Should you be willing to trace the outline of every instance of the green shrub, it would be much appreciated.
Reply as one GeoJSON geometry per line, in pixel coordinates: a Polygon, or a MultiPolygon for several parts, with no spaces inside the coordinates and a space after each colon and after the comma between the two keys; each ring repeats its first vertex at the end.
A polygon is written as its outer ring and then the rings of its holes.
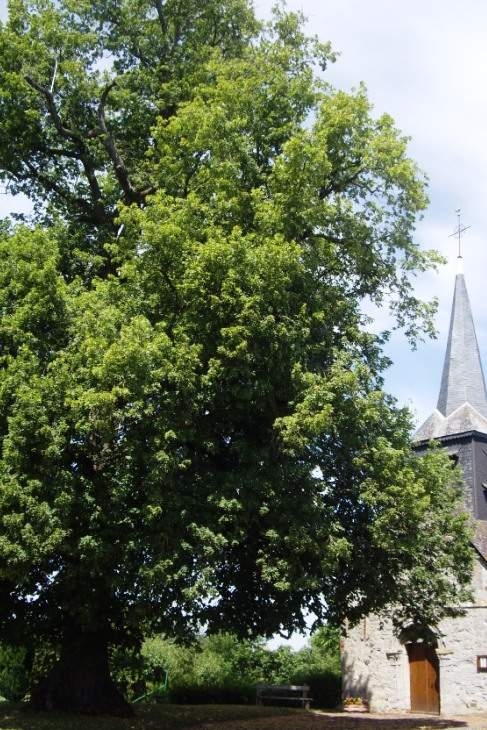
{"type": "Polygon", "coordinates": [[[295,654],[295,668],[291,677],[292,682],[298,684],[308,684],[311,689],[310,694],[313,699],[313,707],[333,708],[340,704],[341,698],[341,674],[339,644],[339,634],[338,630],[329,626],[324,626],[319,629],[311,636],[309,646],[302,649],[295,654]]]}
{"type": "Polygon", "coordinates": [[[216,684],[210,685],[200,685],[172,687],[169,691],[169,695],[170,701],[176,704],[255,704],[255,684],[228,686],[224,686],[216,684]]]}
{"type": "Polygon", "coordinates": [[[313,707],[320,708],[334,709],[341,704],[341,675],[328,670],[322,670],[320,671],[311,671],[303,677],[303,682],[311,686],[310,695],[313,699],[313,707]]]}
{"type": "Polygon", "coordinates": [[[309,646],[297,652],[283,646],[273,651],[266,648],[264,640],[244,641],[231,634],[223,633],[202,638],[191,646],[181,646],[161,637],[154,637],[145,641],[140,653],[118,652],[112,657],[112,669],[120,687],[131,700],[159,689],[164,682],[167,671],[169,680],[167,693],[156,692],[153,699],[166,699],[174,703],[195,704],[215,703],[220,704],[251,704],[255,702],[255,686],[260,683],[277,684],[309,684],[315,707],[334,707],[340,702],[340,668],[337,632],[326,627],[321,629],[311,638],[309,646]]]}
{"type": "Polygon", "coordinates": [[[119,688],[127,699],[131,701],[145,694],[148,690],[149,673],[143,659],[140,650],[125,648],[119,648],[113,650],[110,659],[111,672],[119,688]]]}
{"type": "Polygon", "coordinates": [[[6,644],[0,644],[0,697],[10,701],[17,701],[23,698],[27,691],[28,687],[28,682],[27,673],[25,667],[25,649],[10,646],[6,644]]]}

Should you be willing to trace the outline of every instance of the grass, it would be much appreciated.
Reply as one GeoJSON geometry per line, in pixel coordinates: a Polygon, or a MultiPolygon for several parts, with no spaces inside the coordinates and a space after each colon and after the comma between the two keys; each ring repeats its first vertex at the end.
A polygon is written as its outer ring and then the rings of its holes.
{"type": "Polygon", "coordinates": [[[184,730],[200,723],[223,722],[233,720],[269,717],[275,717],[281,715],[300,714],[304,711],[284,708],[248,706],[213,705],[186,706],[149,704],[136,706],[136,716],[126,719],[107,717],[96,717],[72,715],[63,713],[36,713],[29,710],[25,705],[6,703],[0,705],[0,730],[68,730],[129,730],[184,730]]]}

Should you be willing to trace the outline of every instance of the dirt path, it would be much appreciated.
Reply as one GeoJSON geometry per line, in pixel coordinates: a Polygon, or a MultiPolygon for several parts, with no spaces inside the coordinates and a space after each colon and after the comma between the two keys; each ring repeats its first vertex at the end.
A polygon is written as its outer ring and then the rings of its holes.
{"type": "Polygon", "coordinates": [[[472,717],[441,718],[426,716],[382,715],[371,714],[363,715],[355,715],[339,713],[321,713],[312,711],[304,715],[258,718],[252,718],[227,722],[208,722],[195,726],[191,730],[448,730],[456,728],[468,730],[487,730],[487,715],[472,717]]]}

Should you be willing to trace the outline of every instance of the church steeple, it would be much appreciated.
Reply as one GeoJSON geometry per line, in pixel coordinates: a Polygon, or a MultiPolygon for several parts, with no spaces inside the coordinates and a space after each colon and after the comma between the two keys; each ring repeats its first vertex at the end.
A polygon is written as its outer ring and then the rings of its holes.
{"type": "Polygon", "coordinates": [[[480,356],[469,299],[463,273],[463,258],[459,256],[451,316],[449,334],[437,407],[441,414],[447,417],[454,411],[467,402],[482,415],[487,418],[487,396],[480,356]]]}
{"type": "Polygon", "coordinates": [[[457,270],[448,339],[438,401],[437,408],[415,434],[415,441],[423,441],[431,439],[439,439],[473,431],[487,434],[487,395],[484,377],[471,309],[463,272],[463,260],[460,254],[457,260],[457,270]]]}
{"type": "Polygon", "coordinates": [[[463,260],[459,254],[448,339],[437,408],[415,434],[415,451],[423,453],[431,439],[437,440],[462,469],[464,486],[463,490],[464,502],[467,511],[477,520],[487,521],[487,395],[473,319],[462,268],[463,260]]]}

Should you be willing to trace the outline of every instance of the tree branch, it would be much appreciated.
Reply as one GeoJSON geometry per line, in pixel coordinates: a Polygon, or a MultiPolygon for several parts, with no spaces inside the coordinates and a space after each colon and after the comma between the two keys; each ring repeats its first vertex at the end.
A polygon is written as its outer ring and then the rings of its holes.
{"type": "MultiPolygon", "coordinates": [[[[99,221],[106,218],[101,202],[102,194],[96,175],[96,167],[92,159],[86,144],[86,140],[102,137],[102,142],[107,152],[127,203],[135,202],[139,204],[143,203],[146,196],[154,192],[154,188],[150,186],[140,189],[135,189],[130,182],[127,168],[117,148],[115,141],[106,124],[105,108],[110,92],[116,85],[115,80],[106,86],[101,96],[98,108],[98,126],[93,128],[84,136],[80,133],[68,127],[64,124],[57,108],[52,90],[41,85],[30,76],[25,76],[27,83],[44,97],[50,117],[59,135],[74,144],[78,150],[78,154],[62,150],[51,152],[55,155],[65,155],[80,160],[90,189],[90,193],[95,209],[95,218],[99,221]]],[[[51,191],[56,192],[53,187],[54,181],[47,177],[33,166],[28,167],[38,180],[45,179],[46,184],[51,191]]],[[[57,194],[62,195],[63,189],[58,186],[57,194]]],[[[77,199],[72,195],[72,200],[77,199]]]]}
{"type": "Polygon", "coordinates": [[[30,86],[44,96],[51,117],[55,127],[59,134],[66,139],[73,140],[79,142],[83,140],[80,135],[67,127],[64,126],[55,104],[53,93],[48,88],[44,87],[28,76],[24,78],[30,86]]]}
{"type": "Polygon", "coordinates": [[[73,195],[70,191],[63,188],[51,178],[37,168],[28,160],[24,160],[24,164],[28,169],[32,177],[38,181],[45,189],[55,193],[71,206],[80,208],[88,212],[90,209],[89,203],[81,197],[73,195]]]}
{"type": "Polygon", "coordinates": [[[113,80],[104,90],[101,97],[98,109],[98,114],[99,126],[103,134],[103,143],[113,164],[116,176],[124,193],[127,202],[134,202],[137,198],[136,192],[129,180],[126,166],[118,150],[112,135],[108,130],[106,122],[105,109],[109,93],[117,83],[113,80]]]}
{"type": "Polygon", "coordinates": [[[159,21],[163,34],[167,34],[167,23],[166,18],[164,12],[162,0],[155,0],[155,5],[157,12],[159,21]]]}
{"type": "Polygon", "coordinates": [[[80,160],[80,155],[79,151],[60,148],[54,148],[46,146],[39,149],[39,151],[53,156],[60,157],[66,157],[74,159],[80,160]]]}
{"type": "MultiPolygon", "coordinates": [[[[90,156],[84,140],[81,134],[65,126],[57,109],[52,91],[38,83],[33,78],[26,76],[25,78],[28,84],[44,96],[50,116],[56,130],[62,137],[75,143],[79,151],[78,158],[81,162],[89,185],[92,199],[95,205],[99,208],[99,204],[102,197],[101,191],[96,176],[96,168],[90,156]]],[[[100,217],[100,210],[97,210],[96,217],[100,217]]]]}
{"type": "Polygon", "coordinates": [[[124,161],[119,152],[112,134],[108,130],[106,122],[105,109],[108,97],[110,92],[116,85],[116,81],[112,81],[104,90],[100,99],[98,110],[98,115],[99,127],[103,135],[103,144],[108,153],[113,165],[117,179],[123,191],[127,203],[135,202],[141,204],[147,195],[154,192],[154,188],[150,187],[140,190],[135,189],[132,185],[129,179],[129,175],[124,161]]]}
{"type": "Polygon", "coordinates": [[[56,54],[52,79],[51,81],[50,90],[51,94],[53,93],[54,89],[55,82],[57,74],[58,66],[58,59],[56,54]]]}
{"type": "Polygon", "coordinates": [[[356,170],[347,177],[343,177],[341,181],[331,179],[328,185],[322,187],[319,191],[319,198],[322,200],[332,193],[336,193],[343,192],[349,185],[353,185],[364,171],[363,166],[356,166],[356,170]]]}

